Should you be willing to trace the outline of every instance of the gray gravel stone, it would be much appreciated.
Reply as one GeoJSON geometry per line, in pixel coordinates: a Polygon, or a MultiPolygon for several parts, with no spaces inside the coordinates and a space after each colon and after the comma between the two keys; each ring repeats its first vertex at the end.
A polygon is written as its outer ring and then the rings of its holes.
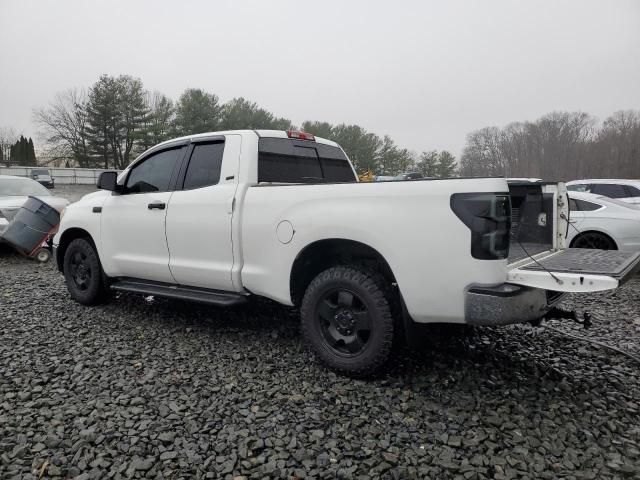
{"type": "MultiPolygon", "coordinates": [[[[625,356],[568,338],[548,329],[523,326],[478,329],[430,328],[424,348],[418,352],[401,350],[385,373],[365,381],[338,376],[319,365],[302,345],[296,312],[261,300],[233,311],[120,294],[108,304],[88,309],[70,301],[62,279],[52,265],[39,265],[0,250],[0,478],[31,478],[48,459],[46,477],[115,478],[336,478],[585,479],[634,478],[640,476],[640,368],[625,356]]],[[[567,297],[564,306],[593,312],[594,326],[590,331],[560,320],[547,323],[563,332],[603,341],[640,356],[640,279],[635,278],[617,292],[567,297]]]]}

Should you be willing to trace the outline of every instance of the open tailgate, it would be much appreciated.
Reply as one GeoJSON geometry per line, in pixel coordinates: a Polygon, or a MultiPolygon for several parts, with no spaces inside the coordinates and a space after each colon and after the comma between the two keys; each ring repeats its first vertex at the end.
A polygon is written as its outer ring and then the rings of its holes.
{"type": "Polygon", "coordinates": [[[508,282],[516,284],[549,290],[564,292],[589,292],[615,289],[627,280],[640,269],[640,252],[629,252],[613,250],[600,250],[571,248],[559,250],[543,256],[530,258],[528,262],[519,262],[517,266],[513,265],[508,272],[508,282]]]}
{"type": "Polygon", "coordinates": [[[561,183],[531,181],[514,179],[508,182],[511,201],[511,211],[512,215],[507,279],[509,283],[561,292],[589,292],[615,289],[634,274],[640,267],[640,252],[629,252],[613,250],[604,250],[565,248],[566,232],[569,227],[570,213],[566,187],[561,183]]]}

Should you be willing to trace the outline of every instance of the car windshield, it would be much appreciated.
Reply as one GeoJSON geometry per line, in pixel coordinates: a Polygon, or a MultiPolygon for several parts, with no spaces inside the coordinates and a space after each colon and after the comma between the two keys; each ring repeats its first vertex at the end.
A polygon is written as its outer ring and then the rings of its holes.
{"type": "Polygon", "coordinates": [[[39,183],[27,178],[0,178],[0,197],[7,196],[26,196],[30,195],[39,196],[50,196],[49,191],[39,183]]]}
{"type": "Polygon", "coordinates": [[[50,175],[48,170],[46,169],[34,169],[36,170],[31,170],[32,175],[50,175]]]}

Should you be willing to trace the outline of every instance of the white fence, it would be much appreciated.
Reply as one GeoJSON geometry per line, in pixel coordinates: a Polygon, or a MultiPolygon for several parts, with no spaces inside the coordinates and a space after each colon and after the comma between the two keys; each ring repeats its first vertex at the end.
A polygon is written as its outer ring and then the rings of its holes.
{"type": "Polygon", "coordinates": [[[102,169],[74,168],[33,167],[15,166],[10,167],[0,167],[0,175],[13,175],[17,176],[30,177],[31,170],[38,169],[48,169],[56,184],[70,184],[95,185],[100,174],[108,170],[102,169]]]}

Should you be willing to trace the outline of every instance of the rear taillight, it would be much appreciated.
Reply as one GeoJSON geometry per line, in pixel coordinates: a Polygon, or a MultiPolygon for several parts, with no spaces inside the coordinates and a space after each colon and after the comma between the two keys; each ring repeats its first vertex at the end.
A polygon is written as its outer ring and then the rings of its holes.
{"type": "Polygon", "coordinates": [[[511,220],[510,211],[511,207],[509,194],[504,193],[458,193],[451,196],[450,204],[453,211],[471,231],[472,235],[471,242],[471,253],[474,258],[486,260],[504,259],[508,257],[511,220]]]}
{"type": "Polygon", "coordinates": [[[306,132],[297,131],[289,130],[287,133],[288,137],[296,139],[303,140],[315,141],[315,139],[314,135],[306,132]]]}

